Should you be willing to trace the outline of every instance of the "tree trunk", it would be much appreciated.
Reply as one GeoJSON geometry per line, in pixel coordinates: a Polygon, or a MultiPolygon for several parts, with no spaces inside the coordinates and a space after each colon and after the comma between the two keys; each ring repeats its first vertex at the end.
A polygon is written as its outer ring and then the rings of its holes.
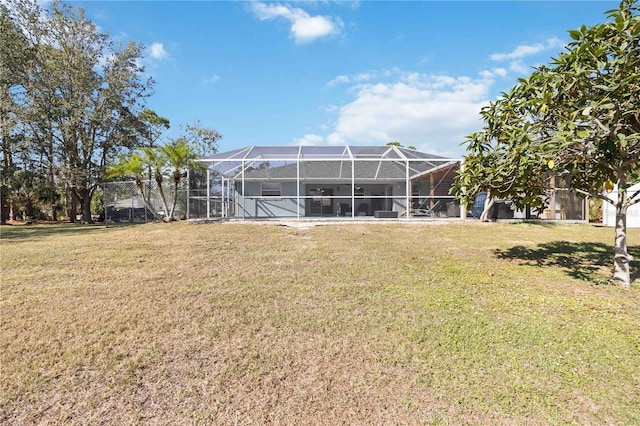
{"type": "Polygon", "coordinates": [[[0,187],[0,224],[5,225],[8,219],[8,210],[6,207],[6,202],[5,191],[0,187]]]}
{"type": "Polygon", "coordinates": [[[92,191],[88,188],[80,188],[80,200],[81,206],[82,222],[89,223],[94,223],[92,219],[91,212],[91,205],[92,191]]]}
{"type": "Polygon", "coordinates": [[[164,218],[162,220],[165,222],[171,222],[171,217],[168,215],[170,214],[164,191],[163,185],[163,181],[162,176],[158,173],[156,173],[155,180],[156,180],[157,188],[162,204],[165,214],[164,218]]]}
{"type": "Polygon", "coordinates": [[[51,136],[49,147],[47,151],[48,169],[48,185],[50,189],[51,193],[53,197],[51,206],[52,212],[52,220],[57,222],[58,218],[58,206],[59,200],[58,193],[55,182],[55,170],[54,166],[55,162],[53,158],[53,137],[51,136]]]}
{"type": "Polygon", "coordinates": [[[172,197],[172,201],[170,214],[169,215],[171,221],[173,218],[177,202],[178,194],[179,183],[181,179],[181,175],[179,171],[176,170],[173,175],[174,181],[174,185],[172,197]]]}
{"type": "Polygon", "coordinates": [[[69,215],[70,223],[76,223],[77,211],[77,199],[75,191],[73,189],[69,190],[70,204],[70,211],[69,215]]]}
{"type": "Polygon", "coordinates": [[[487,197],[485,200],[484,208],[482,213],[479,219],[482,222],[487,222],[489,213],[495,202],[495,198],[491,197],[489,192],[487,192],[487,197]]]}
{"type": "Polygon", "coordinates": [[[150,202],[150,195],[149,195],[151,191],[148,191],[149,194],[146,194],[144,190],[144,183],[140,179],[136,178],[136,186],[142,198],[144,204],[146,208],[153,216],[155,220],[163,220],[158,215],[155,209],[150,202]]]}
{"type": "Polygon", "coordinates": [[[2,146],[3,161],[2,165],[3,169],[0,173],[0,223],[5,225],[9,217],[9,210],[6,205],[7,199],[9,194],[6,187],[3,187],[9,177],[8,174],[12,172],[13,168],[13,155],[11,141],[9,132],[8,109],[4,106],[8,104],[9,96],[7,86],[3,84],[2,90],[0,92],[0,127],[2,146]]]}
{"type": "Polygon", "coordinates": [[[618,199],[616,205],[615,243],[614,246],[614,272],[613,279],[626,288],[630,288],[630,257],[627,251],[626,233],[627,223],[627,210],[628,206],[626,189],[619,182],[618,191],[618,199]]]}

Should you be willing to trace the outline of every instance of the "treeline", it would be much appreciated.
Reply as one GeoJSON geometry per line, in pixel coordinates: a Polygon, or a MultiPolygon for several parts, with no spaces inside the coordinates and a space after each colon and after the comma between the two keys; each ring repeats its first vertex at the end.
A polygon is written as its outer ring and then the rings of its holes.
{"type": "MultiPolygon", "coordinates": [[[[134,42],[124,45],[115,42],[84,15],[83,9],[56,2],[45,8],[30,0],[9,0],[0,4],[0,59],[1,219],[3,224],[10,219],[58,219],[63,216],[74,222],[79,214],[83,222],[92,222],[92,207],[100,183],[104,181],[107,165],[137,148],[160,146],[163,131],[169,128],[169,120],[146,108],[146,102],[152,94],[155,81],[144,72],[142,64],[144,45],[134,42]]],[[[185,135],[179,139],[192,145],[200,156],[215,150],[219,134],[196,123],[183,128],[185,135]]]]}

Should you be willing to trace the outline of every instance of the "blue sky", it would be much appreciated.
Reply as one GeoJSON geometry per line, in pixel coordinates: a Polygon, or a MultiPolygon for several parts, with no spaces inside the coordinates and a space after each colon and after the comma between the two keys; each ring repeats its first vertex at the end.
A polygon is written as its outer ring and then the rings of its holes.
{"type": "Polygon", "coordinates": [[[73,3],[86,9],[87,16],[119,42],[135,41],[145,44],[145,70],[157,81],[154,95],[148,101],[148,107],[171,120],[172,127],[166,137],[179,136],[179,126],[199,120],[203,126],[213,128],[224,134],[219,145],[220,152],[250,145],[295,145],[384,144],[393,140],[427,152],[450,157],[460,157],[465,149],[460,144],[468,133],[481,129],[478,110],[529,73],[532,66],[548,62],[569,43],[568,30],[605,21],[604,12],[617,6],[613,1],[452,2],[420,1],[393,2],[375,1],[300,1],[296,2],[184,1],[93,1],[73,3]]]}

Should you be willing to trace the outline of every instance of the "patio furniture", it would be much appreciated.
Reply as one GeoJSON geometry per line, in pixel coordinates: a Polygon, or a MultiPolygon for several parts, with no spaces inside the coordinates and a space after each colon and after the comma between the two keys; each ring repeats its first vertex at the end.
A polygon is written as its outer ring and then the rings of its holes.
{"type": "Polygon", "coordinates": [[[397,211],[376,210],[375,210],[374,213],[374,217],[377,218],[398,218],[399,216],[399,212],[397,211]]]}
{"type": "Polygon", "coordinates": [[[340,210],[340,215],[343,216],[351,216],[352,210],[350,205],[346,203],[341,203],[339,204],[340,210]]]}
{"type": "Polygon", "coordinates": [[[358,207],[357,214],[358,212],[358,216],[365,216],[369,215],[369,204],[367,203],[361,203],[358,207]]]}
{"type": "Polygon", "coordinates": [[[440,200],[439,200],[435,202],[431,208],[421,208],[412,210],[411,213],[414,216],[426,216],[433,217],[437,216],[436,210],[440,204],[440,200]]]}

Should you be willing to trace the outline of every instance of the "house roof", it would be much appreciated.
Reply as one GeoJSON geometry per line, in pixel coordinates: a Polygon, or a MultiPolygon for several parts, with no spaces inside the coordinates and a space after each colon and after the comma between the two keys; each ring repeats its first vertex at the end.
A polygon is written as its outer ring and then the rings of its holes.
{"type": "Polygon", "coordinates": [[[218,154],[198,160],[205,163],[210,170],[223,175],[228,178],[239,178],[243,175],[244,180],[287,180],[300,178],[306,180],[350,180],[354,178],[360,180],[392,180],[405,179],[407,174],[411,177],[426,173],[431,169],[438,168],[444,164],[450,164],[459,160],[442,157],[406,148],[394,146],[346,146],[251,146],[218,154]]]}

